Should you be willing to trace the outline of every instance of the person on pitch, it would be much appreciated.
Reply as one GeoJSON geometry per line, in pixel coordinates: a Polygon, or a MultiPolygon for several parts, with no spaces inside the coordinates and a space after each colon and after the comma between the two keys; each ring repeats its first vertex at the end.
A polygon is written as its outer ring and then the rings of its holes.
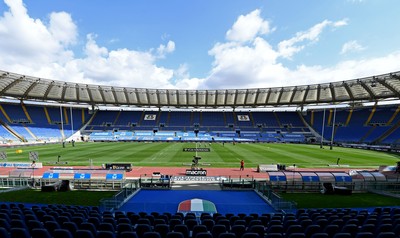
{"type": "Polygon", "coordinates": [[[243,171],[244,169],[244,160],[241,160],[240,163],[240,170],[243,171]]]}

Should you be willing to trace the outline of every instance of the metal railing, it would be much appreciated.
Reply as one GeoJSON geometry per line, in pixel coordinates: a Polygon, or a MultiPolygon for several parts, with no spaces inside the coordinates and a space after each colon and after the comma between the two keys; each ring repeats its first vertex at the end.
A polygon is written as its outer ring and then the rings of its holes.
{"type": "Polygon", "coordinates": [[[164,189],[170,189],[171,187],[171,177],[150,176],[140,176],[139,181],[139,185],[141,188],[145,188],[164,189]]]}
{"type": "Polygon", "coordinates": [[[259,193],[259,195],[267,201],[274,209],[278,211],[292,212],[297,209],[295,208],[297,207],[296,203],[289,201],[287,201],[282,198],[276,193],[274,191],[269,183],[264,181],[257,181],[254,183],[255,189],[255,191],[259,193]]]}
{"type": "Polygon", "coordinates": [[[22,178],[18,178],[2,177],[4,178],[0,178],[0,187],[6,188],[17,187],[24,187],[32,184],[32,178],[26,178],[20,177],[22,178]]]}
{"type": "Polygon", "coordinates": [[[120,208],[121,206],[135,194],[140,190],[139,184],[138,180],[134,180],[129,183],[125,184],[125,186],[111,198],[105,198],[100,200],[100,204],[99,207],[101,211],[108,211],[120,208]]]}
{"type": "Polygon", "coordinates": [[[254,189],[255,187],[255,181],[253,177],[251,176],[245,176],[233,177],[229,176],[225,179],[221,180],[221,188],[224,189],[254,189]]]}

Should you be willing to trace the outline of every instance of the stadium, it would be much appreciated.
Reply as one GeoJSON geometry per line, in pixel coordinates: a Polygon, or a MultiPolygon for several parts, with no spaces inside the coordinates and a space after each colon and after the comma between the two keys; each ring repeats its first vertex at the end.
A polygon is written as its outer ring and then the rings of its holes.
{"type": "Polygon", "coordinates": [[[324,237],[397,237],[400,233],[399,172],[400,128],[400,71],[337,82],[286,87],[213,90],[187,90],[122,87],[74,83],[40,78],[0,70],[0,135],[2,140],[0,175],[2,197],[17,190],[32,190],[44,194],[56,194],[67,197],[77,191],[95,191],[112,192],[113,196],[103,198],[98,205],[82,206],[78,204],[65,205],[54,201],[44,206],[34,199],[40,196],[31,194],[33,200],[2,202],[0,211],[1,237],[99,237],[179,238],[324,237]],[[371,194],[377,195],[372,205],[330,206],[331,200],[361,199],[371,194]],[[316,198],[322,203],[313,208],[304,207],[285,197],[298,194],[309,199],[316,198]],[[378,203],[385,198],[393,198],[389,204],[378,203]],[[239,167],[243,159],[245,168],[239,167]]]}

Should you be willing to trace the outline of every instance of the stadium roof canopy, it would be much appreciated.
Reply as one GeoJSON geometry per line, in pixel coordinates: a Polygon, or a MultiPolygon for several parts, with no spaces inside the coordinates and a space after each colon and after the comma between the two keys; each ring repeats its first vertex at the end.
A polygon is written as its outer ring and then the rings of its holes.
{"type": "Polygon", "coordinates": [[[296,106],[366,102],[375,102],[385,100],[400,100],[400,71],[396,72],[362,78],[336,82],[317,84],[296,86],[265,88],[239,89],[201,90],[155,89],[120,87],[82,84],[38,78],[4,71],[0,71],[0,97],[22,100],[28,100],[48,102],[73,103],[90,105],[152,107],[199,108],[251,108],[281,106],[296,106]]]}

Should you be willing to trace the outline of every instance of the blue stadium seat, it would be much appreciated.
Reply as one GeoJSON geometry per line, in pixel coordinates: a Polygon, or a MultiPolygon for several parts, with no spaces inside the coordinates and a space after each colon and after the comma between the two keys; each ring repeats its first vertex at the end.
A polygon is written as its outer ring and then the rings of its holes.
{"type": "Polygon", "coordinates": [[[57,218],[57,222],[61,225],[65,222],[70,222],[71,221],[70,217],[66,216],[60,216],[57,218]]]}
{"type": "Polygon", "coordinates": [[[286,237],[289,238],[306,238],[305,234],[303,233],[289,233],[291,234],[286,234],[286,237]]]}
{"type": "Polygon", "coordinates": [[[59,222],[53,221],[48,221],[44,222],[44,227],[48,230],[51,235],[53,235],[53,231],[56,229],[60,229],[61,228],[59,224],[57,223],[59,222]]]}
{"type": "Polygon", "coordinates": [[[188,227],[189,231],[192,231],[194,226],[198,225],[198,223],[195,217],[194,219],[192,218],[188,219],[187,218],[184,222],[184,224],[188,227]]]}
{"type": "Polygon", "coordinates": [[[373,233],[369,232],[357,232],[355,236],[355,238],[373,238],[375,237],[373,233]]]}
{"type": "Polygon", "coordinates": [[[169,224],[170,225],[170,229],[171,231],[175,229],[173,228],[177,225],[179,225],[184,224],[181,222],[183,221],[177,218],[172,218],[173,217],[175,216],[172,216],[170,221],[169,224]]]}
{"type": "Polygon", "coordinates": [[[159,233],[161,237],[162,238],[166,238],[167,233],[171,231],[170,230],[169,225],[165,224],[156,224],[154,227],[154,231],[159,233]]]}
{"type": "Polygon", "coordinates": [[[120,234],[123,232],[133,232],[134,230],[131,224],[125,223],[121,223],[117,225],[117,233],[120,234]]]}
{"type": "Polygon", "coordinates": [[[153,232],[145,232],[142,237],[145,238],[161,238],[161,235],[157,232],[151,231],[153,232]]]}
{"type": "Polygon", "coordinates": [[[146,232],[150,232],[152,231],[152,227],[148,224],[137,224],[136,228],[135,229],[136,232],[139,238],[143,238],[143,234],[146,232]]]}
{"type": "MultiPolygon", "coordinates": [[[[245,220],[242,219],[238,219],[234,221],[233,225],[242,225],[246,227],[247,227],[247,224],[245,220]]],[[[279,223],[280,225],[280,222],[279,223]]]]}
{"type": "Polygon", "coordinates": [[[272,225],[267,228],[267,233],[279,233],[283,234],[284,232],[284,230],[283,225],[272,225]]]}
{"type": "Polygon", "coordinates": [[[118,236],[118,238],[138,238],[138,236],[136,232],[132,231],[123,231],[125,232],[121,232],[118,236]]]}
{"type": "Polygon", "coordinates": [[[247,232],[243,234],[242,237],[243,238],[263,238],[261,237],[260,237],[258,233],[253,233],[247,232]]]}
{"type": "Polygon", "coordinates": [[[166,237],[167,238],[184,238],[184,235],[180,232],[176,232],[172,231],[168,233],[166,237]]]}
{"type": "Polygon", "coordinates": [[[79,230],[81,229],[77,230],[74,236],[74,238],[95,238],[95,235],[89,230],[79,230]]]}
{"type": "Polygon", "coordinates": [[[28,230],[27,229],[18,227],[16,228],[15,229],[14,227],[10,229],[10,238],[31,238],[31,236],[28,230]]]}
{"type": "Polygon", "coordinates": [[[234,234],[236,233],[221,233],[218,238],[235,238],[238,237],[234,234]]]}
{"type": "Polygon", "coordinates": [[[230,232],[234,233],[237,237],[241,237],[246,231],[246,229],[245,225],[234,225],[231,227],[231,231],[230,232]]]}
{"type": "Polygon", "coordinates": [[[76,223],[71,221],[72,222],[64,222],[61,227],[63,229],[67,229],[65,230],[71,231],[69,232],[73,235],[75,235],[75,234],[78,229],[78,227],[76,223]]]}
{"type": "Polygon", "coordinates": [[[30,233],[32,237],[33,238],[51,238],[53,237],[47,229],[41,228],[35,228],[33,229],[32,229],[30,233]]]}
{"type": "Polygon", "coordinates": [[[214,225],[211,231],[211,234],[214,236],[212,237],[217,237],[220,235],[218,234],[225,233],[227,232],[226,226],[225,225],[221,225],[215,224],[217,225],[214,225]]]}
{"type": "Polygon", "coordinates": [[[211,233],[207,232],[201,232],[197,233],[194,237],[193,235],[193,238],[213,238],[213,235],[211,233]]]}
{"type": "Polygon", "coordinates": [[[311,224],[313,225],[309,225],[305,228],[305,232],[304,232],[308,238],[312,236],[310,235],[321,232],[321,227],[318,225],[311,224]]]}
{"type": "Polygon", "coordinates": [[[333,236],[333,238],[352,238],[352,235],[349,233],[337,232],[339,233],[335,233],[333,236]]]}
{"type": "Polygon", "coordinates": [[[378,234],[377,233],[376,238],[394,238],[399,237],[393,232],[382,232],[378,234]]]}
{"type": "Polygon", "coordinates": [[[89,217],[87,220],[88,223],[92,223],[95,227],[95,228],[99,228],[98,227],[100,223],[100,219],[96,217],[89,217]]]}
{"type": "Polygon", "coordinates": [[[269,233],[265,235],[265,238],[283,238],[284,237],[283,234],[279,233],[269,233]]]}
{"type": "Polygon", "coordinates": [[[116,238],[116,234],[114,232],[101,230],[97,232],[96,238],[116,238]]]}
{"type": "Polygon", "coordinates": [[[115,231],[114,226],[110,223],[106,223],[102,222],[101,224],[100,222],[97,228],[97,231],[109,231],[113,233],[115,233],[115,231]]]}
{"type": "Polygon", "coordinates": [[[175,228],[174,226],[173,231],[182,233],[184,237],[185,238],[189,238],[189,233],[190,235],[188,227],[184,224],[177,224],[179,225],[175,225],[175,228]]]}
{"type": "Polygon", "coordinates": [[[158,219],[154,219],[154,225],[153,223],[154,226],[158,224],[167,224],[167,221],[166,220],[157,218],[158,219]]]}
{"type": "Polygon", "coordinates": [[[1,217],[0,222],[0,227],[1,227],[8,231],[11,229],[11,225],[9,223],[6,219],[2,219],[1,217]]]}
{"type": "Polygon", "coordinates": [[[303,233],[304,231],[303,227],[299,225],[290,225],[285,232],[286,235],[289,235],[293,233],[303,233]]]}
{"type": "Polygon", "coordinates": [[[72,233],[69,230],[65,229],[55,229],[53,232],[53,236],[57,238],[72,238],[74,237],[72,233]]]}
{"type": "Polygon", "coordinates": [[[9,233],[5,228],[0,226],[0,237],[5,238],[10,238],[10,234],[9,233]]]}
{"type": "Polygon", "coordinates": [[[255,233],[259,234],[260,237],[264,237],[265,231],[265,229],[263,225],[253,225],[249,227],[246,232],[255,233]]]}
{"type": "Polygon", "coordinates": [[[206,226],[204,225],[195,225],[192,230],[192,232],[191,236],[194,237],[195,237],[197,233],[204,232],[208,232],[208,230],[206,226]]]}
{"type": "Polygon", "coordinates": [[[94,224],[88,222],[84,222],[79,225],[79,230],[85,230],[89,231],[94,235],[92,236],[96,236],[97,230],[94,224]]]}
{"type": "Polygon", "coordinates": [[[328,233],[323,232],[320,232],[312,234],[310,238],[329,238],[329,237],[328,233]]]}
{"type": "Polygon", "coordinates": [[[22,228],[28,230],[29,230],[24,220],[14,219],[12,221],[11,219],[10,226],[13,228],[22,228]]]}

